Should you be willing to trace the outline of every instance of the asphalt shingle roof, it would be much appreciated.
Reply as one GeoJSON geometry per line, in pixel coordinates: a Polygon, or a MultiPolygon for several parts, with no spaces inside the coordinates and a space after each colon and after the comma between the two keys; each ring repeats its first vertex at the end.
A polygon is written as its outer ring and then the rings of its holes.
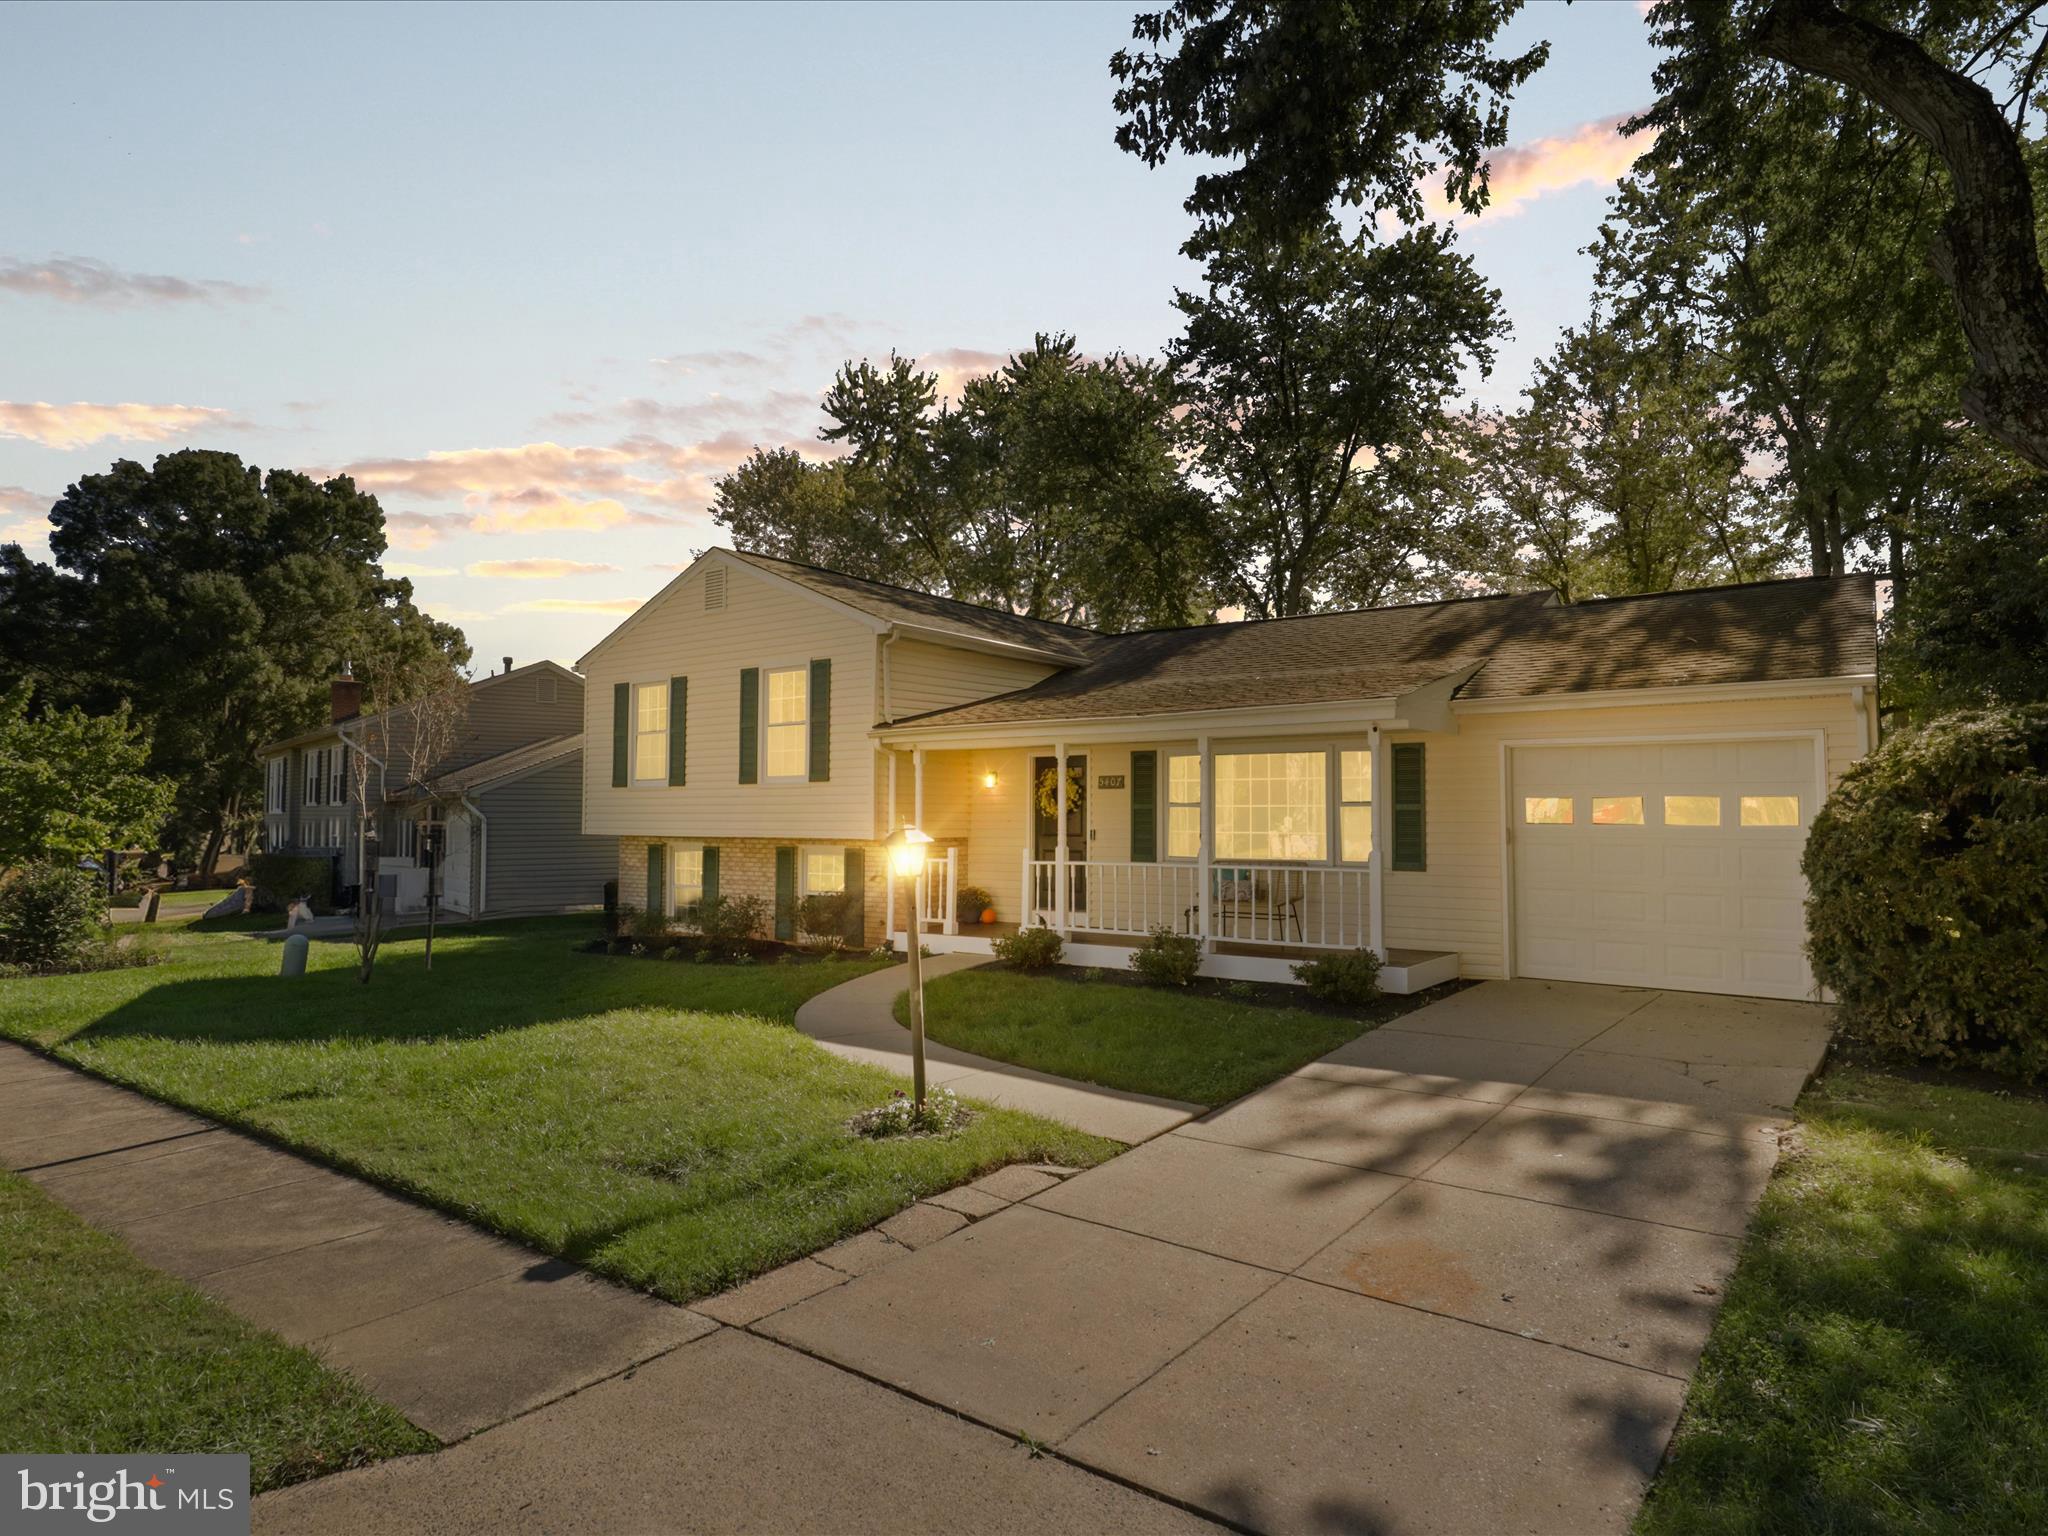
{"type": "Polygon", "coordinates": [[[1467,668],[1477,668],[1456,692],[1459,698],[1525,697],[1586,691],[1829,677],[1875,671],[1875,601],[1872,577],[1780,581],[1560,606],[1546,593],[1467,599],[1435,604],[1094,637],[1089,659],[1023,690],[894,722],[925,726],[1154,715],[1212,709],[1389,697],[1467,668]]]}

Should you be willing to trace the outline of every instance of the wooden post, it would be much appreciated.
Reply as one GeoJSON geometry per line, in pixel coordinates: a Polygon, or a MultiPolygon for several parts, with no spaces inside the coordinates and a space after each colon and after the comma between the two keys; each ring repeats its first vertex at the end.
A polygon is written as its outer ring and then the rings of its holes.
{"type": "Polygon", "coordinates": [[[1384,886],[1387,781],[1385,775],[1385,744],[1379,725],[1370,727],[1369,743],[1371,804],[1369,818],[1372,831],[1372,843],[1368,866],[1370,946],[1384,964],[1387,956],[1385,937],[1383,894],[1384,886]]]}
{"type": "Polygon", "coordinates": [[[925,1024],[921,933],[925,914],[923,896],[927,871],[921,868],[912,878],[911,912],[913,929],[908,948],[910,975],[910,1011],[913,1058],[914,1103],[921,1113],[925,1098],[925,1024]]]}
{"type": "MultiPolygon", "coordinates": [[[[896,772],[898,754],[892,749],[884,749],[883,754],[887,769],[886,804],[886,829],[888,837],[893,838],[900,829],[897,817],[896,772]]],[[[895,931],[896,879],[891,870],[885,882],[885,945],[893,948],[895,931]]],[[[885,859],[889,856],[886,845],[882,853],[885,859]]]]}

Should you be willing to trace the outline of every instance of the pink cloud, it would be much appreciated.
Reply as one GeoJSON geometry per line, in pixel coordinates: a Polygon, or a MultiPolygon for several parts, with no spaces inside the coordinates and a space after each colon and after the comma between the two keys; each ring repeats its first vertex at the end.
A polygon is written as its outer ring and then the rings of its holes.
{"type": "Polygon", "coordinates": [[[56,498],[18,486],[0,485],[0,511],[16,514],[33,514],[40,516],[54,505],[56,498]]]}
{"type": "Polygon", "coordinates": [[[0,402],[0,437],[20,438],[61,450],[75,449],[103,439],[154,442],[185,436],[199,429],[249,429],[250,424],[221,409],[177,404],[0,402]]]}
{"type": "MultiPolygon", "coordinates": [[[[1543,196],[1585,184],[1615,182],[1655,142],[1654,130],[1624,137],[1619,126],[1638,114],[1626,112],[1584,123],[1562,135],[1534,140],[1498,151],[1490,158],[1488,218],[1509,217],[1543,196]]],[[[1464,217],[1444,196],[1441,179],[1432,177],[1426,190],[1431,207],[1442,217],[1464,217]]]]}
{"type": "Polygon", "coordinates": [[[491,560],[472,563],[467,569],[467,574],[474,577],[505,579],[550,579],[589,574],[617,573],[619,567],[609,564],[585,562],[556,558],[530,558],[526,559],[491,560]]]}
{"type": "Polygon", "coordinates": [[[59,257],[37,263],[14,260],[0,261],[0,290],[73,304],[112,308],[157,304],[247,302],[264,297],[264,289],[218,279],[190,279],[170,275],[123,271],[93,258],[59,257]]]}

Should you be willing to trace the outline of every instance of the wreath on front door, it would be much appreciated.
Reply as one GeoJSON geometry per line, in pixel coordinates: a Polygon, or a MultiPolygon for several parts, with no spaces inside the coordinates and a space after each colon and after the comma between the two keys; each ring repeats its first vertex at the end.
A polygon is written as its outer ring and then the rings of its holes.
{"type": "MultiPolygon", "coordinates": [[[[1056,820],[1059,812],[1058,787],[1054,768],[1049,766],[1039,774],[1036,790],[1037,806],[1045,817],[1056,820]]],[[[1067,791],[1070,807],[1083,804],[1086,797],[1086,778],[1084,770],[1070,765],[1067,771],[1067,791]]]]}

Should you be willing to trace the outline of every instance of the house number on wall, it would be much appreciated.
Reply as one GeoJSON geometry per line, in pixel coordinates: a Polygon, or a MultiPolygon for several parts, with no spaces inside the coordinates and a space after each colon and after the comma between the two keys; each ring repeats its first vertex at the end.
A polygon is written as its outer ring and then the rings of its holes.
{"type": "Polygon", "coordinates": [[[1104,774],[1098,776],[1098,790],[1122,790],[1125,786],[1125,775],[1119,774],[1104,774]]]}

